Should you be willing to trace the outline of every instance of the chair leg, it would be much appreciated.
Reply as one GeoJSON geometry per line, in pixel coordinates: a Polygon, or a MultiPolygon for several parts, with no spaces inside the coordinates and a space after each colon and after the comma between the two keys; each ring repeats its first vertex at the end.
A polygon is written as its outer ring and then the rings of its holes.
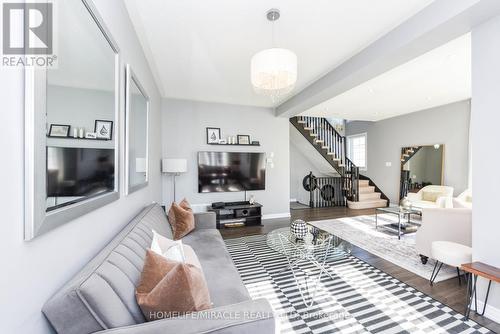
{"type": "Polygon", "coordinates": [[[437,277],[439,272],[442,267],[443,263],[436,260],[436,262],[433,271],[431,275],[430,281],[430,285],[432,286],[434,282],[437,277]],[[438,265],[439,263],[439,267],[438,265]],[[437,268],[437,272],[436,270],[437,268]]]}

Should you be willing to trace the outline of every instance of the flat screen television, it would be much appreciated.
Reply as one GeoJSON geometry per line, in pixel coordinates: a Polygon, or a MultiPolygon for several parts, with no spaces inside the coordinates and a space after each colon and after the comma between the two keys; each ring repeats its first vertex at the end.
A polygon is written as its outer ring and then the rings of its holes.
{"type": "Polygon", "coordinates": [[[113,191],[115,187],[115,149],[83,148],[53,147],[47,147],[47,197],[87,197],[97,195],[106,192],[113,191]]]}
{"type": "Polygon", "coordinates": [[[198,152],[198,193],[221,192],[232,192],[252,190],[264,190],[265,186],[266,166],[264,153],[242,152],[198,152]]]}

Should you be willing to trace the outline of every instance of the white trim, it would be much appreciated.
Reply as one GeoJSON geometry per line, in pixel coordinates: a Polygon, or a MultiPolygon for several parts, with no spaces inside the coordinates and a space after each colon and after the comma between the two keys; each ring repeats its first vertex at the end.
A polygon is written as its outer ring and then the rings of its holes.
{"type": "Polygon", "coordinates": [[[281,218],[290,218],[291,216],[290,212],[285,212],[285,213],[267,214],[266,214],[262,216],[262,220],[276,219],[281,218]]]}
{"type": "Polygon", "coordinates": [[[290,203],[294,202],[298,202],[299,201],[295,198],[291,198],[290,201],[290,203]]]}
{"type": "MultiPolygon", "coordinates": [[[[484,317],[485,317],[498,323],[500,323],[500,309],[499,309],[488,304],[485,313],[484,317]]],[[[478,300],[478,308],[481,312],[483,308],[484,306],[484,302],[480,300],[478,300]]],[[[471,314],[471,316],[474,312],[472,309],[471,314]]]]}

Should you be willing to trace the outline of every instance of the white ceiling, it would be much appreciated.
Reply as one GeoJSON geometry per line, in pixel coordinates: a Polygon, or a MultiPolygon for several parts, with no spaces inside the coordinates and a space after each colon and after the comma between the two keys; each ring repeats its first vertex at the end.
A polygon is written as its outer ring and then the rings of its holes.
{"type": "Polygon", "coordinates": [[[434,1],[432,0],[317,0],[313,1],[297,0],[210,0],[124,0],[164,98],[165,97],[258,106],[273,106],[270,100],[255,93],[250,85],[250,58],[258,51],[271,47],[271,25],[265,18],[266,11],[273,7],[281,9],[281,17],[275,26],[276,46],[290,49],[297,54],[299,73],[295,94],[434,1]]]}
{"type": "Polygon", "coordinates": [[[471,39],[469,33],[391,70],[325,102],[319,104],[303,113],[302,115],[339,117],[351,120],[362,120],[375,121],[450,103],[471,98],[471,39]]]}

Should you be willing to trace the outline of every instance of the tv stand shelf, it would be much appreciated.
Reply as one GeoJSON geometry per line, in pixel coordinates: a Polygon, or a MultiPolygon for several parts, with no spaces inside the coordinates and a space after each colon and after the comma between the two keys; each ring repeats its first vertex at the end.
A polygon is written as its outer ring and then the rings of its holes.
{"type": "Polygon", "coordinates": [[[258,203],[251,204],[248,202],[226,202],[223,206],[213,207],[209,207],[209,211],[215,212],[216,216],[216,224],[218,229],[231,227],[254,226],[262,225],[262,205],[258,203]]]}

